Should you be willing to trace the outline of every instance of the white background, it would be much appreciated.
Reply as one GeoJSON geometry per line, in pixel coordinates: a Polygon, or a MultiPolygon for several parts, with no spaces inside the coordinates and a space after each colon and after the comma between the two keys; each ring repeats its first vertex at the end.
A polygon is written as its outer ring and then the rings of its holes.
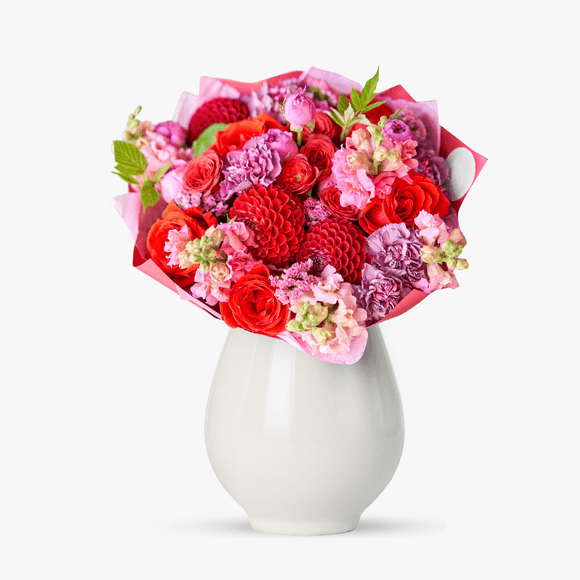
{"type": "Polygon", "coordinates": [[[3,9],[2,58],[2,292],[2,379],[0,397],[0,576],[4,580],[57,578],[66,579],[304,578],[489,579],[578,578],[579,509],[578,250],[578,148],[577,31],[567,2],[513,2],[313,3],[123,2],[31,2],[3,9]],[[108,200],[124,192],[124,185],[114,174],[110,142],[120,136],[129,113],[140,103],[143,117],[156,122],[171,118],[182,90],[196,93],[200,75],[252,81],[313,65],[364,82],[381,65],[380,90],[401,83],[417,100],[438,100],[441,124],[489,160],[460,212],[471,269],[459,273],[460,289],[438,292],[413,310],[383,326],[405,407],[407,441],[395,480],[364,514],[358,531],[340,536],[305,538],[277,536],[251,531],[243,511],[224,491],[210,468],[203,440],[204,413],[213,370],[228,329],[131,267],[132,240],[108,200]]]}

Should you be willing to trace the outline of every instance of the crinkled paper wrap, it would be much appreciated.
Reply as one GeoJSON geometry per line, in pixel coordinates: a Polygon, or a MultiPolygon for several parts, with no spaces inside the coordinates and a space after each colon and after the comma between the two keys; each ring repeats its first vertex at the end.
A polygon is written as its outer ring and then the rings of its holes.
{"type": "MultiPolygon", "coordinates": [[[[430,145],[443,157],[447,159],[451,176],[451,205],[457,212],[487,160],[466,145],[445,129],[439,125],[436,101],[417,102],[399,85],[378,94],[377,99],[384,100],[394,110],[407,106],[417,114],[426,125],[434,140],[430,145]]],[[[125,222],[134,241],[133,266],[176,293],[182,299],[194,304],[221,320],[219,306],[210,307],[177,285],[147,256],[146,243],[147,233],[154,222],[160,218],[166,204],[163,199],[143,212],[139,192],[130,192],[112,199],[112,203],[125,222]]],[[[331,88],[340,93],[349,94],[352,87],[361,90],[361,85],[338,74],[312,67],[307,71],[293,71],[258,82],[250,83],[207,77],[201,77],[199,95],[183,92],[173,119],[187,130],[192,115],[204,102],[217,97],[235,98],[261,88],[266,81],[270,85],[286,79],[312,77],[325,80],[331,88]]],[[[362,357],[367,341],[366,331],[353,340],[348,354],[341,356],[313,352],[312,348],[296,334],[285,331],[276,337],[321,360],[338,364],[354,364],[362,357]]],[[[429,295],[418,290],[412,290],[386,317],[375,324],[394,318],[408,311],[429,295]]]]}

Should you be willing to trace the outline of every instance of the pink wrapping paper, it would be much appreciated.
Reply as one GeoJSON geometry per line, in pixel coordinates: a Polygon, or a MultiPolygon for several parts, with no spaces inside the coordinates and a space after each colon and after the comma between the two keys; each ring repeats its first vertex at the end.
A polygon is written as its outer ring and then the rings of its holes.
{"type": "MultiPolygon", "coordinates": [[[[436,140],[432,147],[443,157],[454,162],[451,166],[452,193],[452,206],[457,212],[487,160],[442,127],[437,131],[439,124],[436,101],[416,102],[402,86],[398,85],[376,95],[378,100],[385,100],[393,110],[407,106],[420,116],[436,140]]],[[[166,204],[162,200],[143,213],[139,194],[130,192],[114,198],[112,203],[125,222],[134,241],[133,266],[176,293],[182,299],[194,304],[221,320],[219,306],[212,307],[197,299],[173,282],[151,259],[147,258],[146,240],[149,229],[161,215],[166,204]]],[[[312,67],[306,71],[294,71],[252,83],[246,83],[225,79],[201,78],[199,96],[184,92],[179,100],[173,120],[187,129],[191,116],[204,102],[217,97],[235,98],[261,88],[264,82],[271,84],[290,78],[303,78],[307,76],[325,80],[331,88],[338,92],[349,94],[352,87],[361,90],[361,85],[338,74],[312,67]]],[[[362,357],[367,341],[366,332],[355,338],[347,355],[337,356],[313,352],[311,347],[296,335],[286,331],[275,337],[321,360],[338,364],[354,364],[362,357]]],[[[408,311],[426,298],[428,294],[414,289],[383,319],[375,324],[394,318],[408,311]]]]}

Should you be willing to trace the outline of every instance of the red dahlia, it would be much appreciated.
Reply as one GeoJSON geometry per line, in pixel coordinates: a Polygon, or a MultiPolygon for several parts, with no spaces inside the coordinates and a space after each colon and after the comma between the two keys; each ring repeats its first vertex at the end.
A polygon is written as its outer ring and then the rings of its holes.
{"type": "Polygon", "coordinates": [[[297,262],[312,258],[317,269],[321,270],[327,265],[332,265],[343,278],[347,282],[356,284],[360,282],[362,269],[367,258],[365,249],[366,238],[352,223],[345,219],[330,217],[311,227],[307,233],[296,257],[297,262]]]}
{"type": "Polygon", "coordinates": [[[278,186],[272,185],[268,187],[261,186],[253,187],[238,196],[234,202],[229,216],[244,222],[253,230],[258,246],[256,253],[259,258],[270,264],[281,265],[288,263],[298,250],[304,237],[304,227],[305,219],[301,204],[296,197],[278,186]]]}
{"type": "Polygon", "coordinates": [[[191,143],[196,140],[203,131],[209,126],[216,123],[224,123],[228,124],[249,118],[249,110],[246,104],[239,99],[225,98],[215,98],[206,102],[197,109],[191,118],[189,123],[188,140],[191,143]]]}

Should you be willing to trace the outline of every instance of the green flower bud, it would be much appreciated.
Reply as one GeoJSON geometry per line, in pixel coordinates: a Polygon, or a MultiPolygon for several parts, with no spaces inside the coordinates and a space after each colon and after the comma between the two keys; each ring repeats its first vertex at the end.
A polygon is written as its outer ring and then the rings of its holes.
{"type": "Polygon", "coordinates": [[[443,244],[442,248],[448,258],[457,258],[461,253],[463,248],[456,243],[452,239],[447,239],[445,243],[443,244]]]}
{"type": "Polygon", "coordinates": [[[318,344],[324,344],[332,338],[333,334],[331,331],[325,328],[316,328],[311,331],[314,338],[318,344]]]}
{"type": "Polygon", "coordinates": [[[389,117],[382,115],[378,123],[378,127],[382,130],[386,125],[389,120],[389,117]]]}
{"type": "Polygon", "coordinates": [[[426,263],[431,264],[441,263],[445,259],[445,255],[440,249],[430,245],[426,245],[421,248],[420,252],[422,260],[426,263]]]}
{"type": "Polygon", "coordinates": [[[452,258],[447,258],[446,263],[448,267],[448,268],[452,270],[456,268],[458,260],[456,258],[450,257],[452,258]]]}

